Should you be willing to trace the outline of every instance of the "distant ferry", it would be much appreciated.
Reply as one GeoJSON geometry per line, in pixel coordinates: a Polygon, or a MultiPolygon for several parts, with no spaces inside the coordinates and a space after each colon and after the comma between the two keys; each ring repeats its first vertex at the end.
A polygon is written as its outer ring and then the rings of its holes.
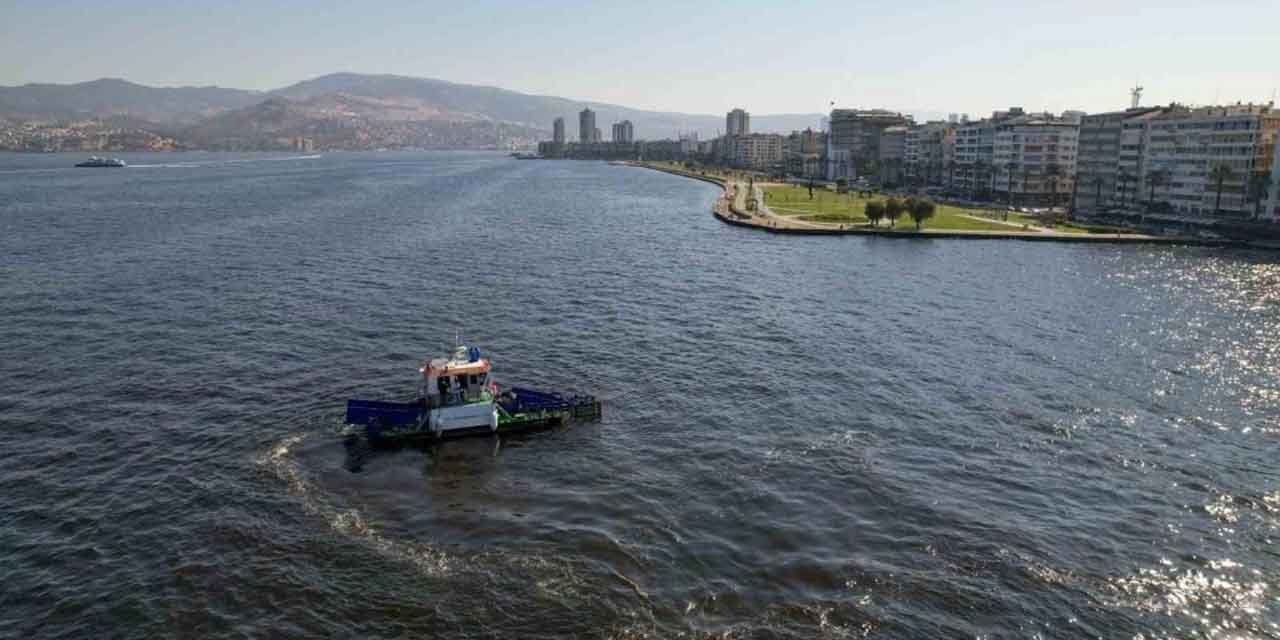
{"type": "Polygon", "coordinates": [[[517,159],[524,160],[532,160],[541,159],[542,156],[532,153],[512,153],[511,156],[517,159]]]}
{"type": "Polygon", "coordinates": [[[95,156],[87,160],[76,164],[75,167],[89,167],[93,168],[114,167],[114,168],[127,167],[125,162],[117,158],[102,158],[95,156]]]}

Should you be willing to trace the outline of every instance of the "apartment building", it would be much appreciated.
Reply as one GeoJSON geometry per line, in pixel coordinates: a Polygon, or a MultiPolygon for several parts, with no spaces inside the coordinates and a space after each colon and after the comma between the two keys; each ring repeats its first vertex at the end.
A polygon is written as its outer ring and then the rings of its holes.
{"type": "Polygon", "coordinates": [[[634,127],[632,122],[627,119],[612,125],[612,141],[616,143],[630,143],[634,142],[634,127]]]}
{"type": "Polygon", "coordinates": [[[735,166],[759,170],[770,170],[781,166],[783,159],[783,137],[779,134],[747,134],[725,138],[731,151],[731,161],[735,166]]]}
{"type": "Polygon", "coordinates": [[[1160,107],[1140,107],[1127,110],[1088,115],[1081,119],[1078,141],[1075,195],[1075,212],[1086,215],[1100,214],[1118,202],[1116,198],[1121,183],[1120,176],[1127,176],[1130,182],[1136,181],[1145,138],[1144,134],[1147,123],[1165,110],[1160,107]]]}
{"type": "Polygon", "coordinates": [[[984,194],[993,191],[996,174],[994,164],[994,152],[996,129],[997,125],[1007,120],[1024,116],[1024,110],[1019,107],[1012,107],[1007,110],[993,112],[990,118],[975,121],[961,122],[956,125],[955,139],[953,145],[954,178],[952,188],[965,190],[975,194],[984,194]]]}
{"type": "Polygon", "coordinates": [[[802,131],[794,131],[784,139],[784,161],[787,174],[810,178],[821,178],[824,174],[822,156],[826,143],[826,136],[825,132],[808,129],[802,131]]]}
{"type": "Polygon", "coordinates": [[[902,114],[881,109],[862,110],[850,109],[836,109],[831,112],[827,142],[827,179],[832,180],[840,178],[853,179],[879,161],[881,133],[886,129],[895,126],[909,126],[913,123],[911,118],[902,114]]]}
{"type": "Polygon", "coordinates": [[[996,190],[1004,194],[1008,201],[1019,205],[1038,206],[1065,205],[1069,200],[1076,170],[1076,155],[1080,123],[1079,117],[1068,114],[1058,117],[1046,114],[1031,114],[1010,118],[996,124],[993,142],[993,161],[997,177],[996,190]]]}
{"type": "Polygon", "coordinates": [[[741,108],[735,108],[727,113],[725,135],[730,136],[750,135],[750,114],[741,108]]]}
{"type": "Polygon", "coordinates": [[[1278,136],[1274,146],[1271,177],[1269,187],[1270,198],[1262,216],[1262,219],[1275,223],[1280,221],[1280,136],[1278,136]]]}
{"type": "Polygon", "coordinates": [[[588,108],[584,108],[579,114],[579,143],[587,144],[599,141],[598,130],[596,126],[596,115],[594,111],[588,108]]]}
{"type": "Polygon", "coordinates": [[[1141,150],[1139,176],[1160,172],[1164,179],[1154,195],[1157,202],[1166,202],[1179,214],[1196,217],[1252,218],[1257,205],[1249,196],[1249,183],[1253,175],[1274,175],[1277,133],[1280,129],[1280,112],[1270,105],[1237,104],[1226,106],[1169,109],[1147,123],[1145,143],[1141,150]]]}
{"type": "Polygon", "coordinates": [[[563,117],[556,117],[553,122],[553,138],[552,142],[557,145],[564,145],[566,141],[565,122],[563,117]]]}
{"type": "Polygon", "coordinates": [[[883,129],[880,138],[878,164],[878,176],[881,184],[893,185],[902,184],[904,177],[906,141],[908,136],[908,128],[904,126],[894,126],[883,129]]]}
{"type": "Polygon", "coordinates": [[[931,121],[911,128],[907,131],[904,143],[904,169],[906,178],[920,184],[943,184],[951,171],[954,159],[957,134],[956,125],[949,122],[931,121]]]}

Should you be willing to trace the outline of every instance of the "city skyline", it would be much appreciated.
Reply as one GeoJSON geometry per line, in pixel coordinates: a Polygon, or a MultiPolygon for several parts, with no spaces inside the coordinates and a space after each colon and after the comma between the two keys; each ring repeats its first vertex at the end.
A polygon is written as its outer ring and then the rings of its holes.
{"type": "Polygon", "coordinates": [[[804,7],[698,5],[694,7],[599,8],[582,14],[585,24],[564,25],[543,9],[489,2],[459,7],[392,3],[373,13],[337,3],[321,3],[305,13],[288,3],[244,8],[148,6],[144,16],[95,3],[55,2],[0,9],[0,86],[45,82],[68,83],[115,76],[154,86],[209,85],[262,90],[338,70],[409,75],[662,111],[698,114],[722,113],[733,104],[749,104],[754,114],[825,113],[829,108],[880,105],[904,111],[962,112],[977,117],[1014,104],[1030,110],[1106,112],[1127,105],[1127,89],[1137,82],[1147,87],[1143,104],[1265,102],[1273,98],[1280,79],[1271,51],[1280,4],[1244,1],[1210,6],[1126,5],[1121,13],[1114,6],[1088,1],[1068,16],[1057,10],[990,3],[965,7],[933,6],[904,11],[813,2],[804,7]],[[754,30],[772,34],[771,41],[787,43],[763,54],[742,35],[754,30]],[[786,77],[789,91],[758,91],[762,77],[786,77]],[[644,38],[618,39],[607,24],[627,23],[644,38]],[[708,29],[728,11],[734,16],[735,30],[708,29]],[[990,12],[998,12],[1005,32],[991,33],[990,12]],[[267,64],[227,64],[227,59],[271,61],[267,64]],[[1249,15],[1248,21],[1220,20],[1222,15],[1249,15]]]}

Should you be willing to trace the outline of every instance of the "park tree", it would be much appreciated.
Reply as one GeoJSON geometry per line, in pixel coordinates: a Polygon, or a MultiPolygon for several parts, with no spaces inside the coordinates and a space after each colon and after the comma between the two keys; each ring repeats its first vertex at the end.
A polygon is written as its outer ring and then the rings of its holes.
{"type": "Polygon", "coordinates": [[[871,201],[866,204],[864,214],[871,223],[872,227],[878,227],[878,222],[885,217],[885,213],[884,204],[880,201],[871,201]]]}
{"type": "Polygon", "coordinates": [[[901,217],[904,212],[904,203],[900,200],[891,196],[883,203],[884,217],[889,220],[891,229],[896,226],[896,220],[901,217]]]}
{"type": "Polygon", "coordinates": [[[907,203],[906,207],[908,213],[916,225],[917,232],[920,230],[923,222],[933,217],[936,212],[936,206],[934,202],[924,199],[913,199],[907,203]]]}

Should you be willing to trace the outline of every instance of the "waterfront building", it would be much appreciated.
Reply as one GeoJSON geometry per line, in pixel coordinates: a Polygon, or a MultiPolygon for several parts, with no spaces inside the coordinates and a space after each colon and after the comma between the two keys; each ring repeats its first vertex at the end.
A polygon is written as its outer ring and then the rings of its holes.
{"type": "Polygon", "coordinates": [[[830,128],[827,140],[827,179],[834,180],[840,178],[852,179],[874,169],[880,155],[880,141],[882,132],[891,126],[911,126],[911,118],[902,114],[881,109],[860,110],[854,109],[834,109],[830,115],[830,128]]]}
{"type": "Polygon", "coordinates": [[[1073,211],[1078,214],[1091,215],[1103,213],[1115,203],[1122,176],[1132,176],[1136,182],[1145,143],[1145,128],[1150,120],[1160,115],[1164,107],[1138,107],[1125,110],[1082,116],[1078,140],[1076,181],[1073,186],[1075,194],[1073,211]]]}
{"type": "Polygon", "coordinates": [[[794,131],[784,139],[784,161],[786,174],[808,178],[823,178],[825,170],[822,159],[826,143],[826,134],[819,130],[807,129],[802,132],[794,131]]]}
{"type": "Polygon", "coordinates": [[[1280,136],[1277,137],[1274,147],[1271,178],[1269,186],[1269,203],[1265,209],[1262,218],[1273,223],[1280,222],[1280,136]]]}
{"type": "Polygon", "coordinates": [[[947,180],[953,173],[953,165],[956,137],[956,125],[950,122],[933,121],[914,126],[907,130],[904,145],[904,175],[911,181],[917,184],[936,184],[951,183],[947,180]]]}
{"type": "Polygon", "coordinates": [[[598,130],[596,126],[596,115],[594,111],[588,108],[584,108],[579,114],[579,141],[584,144],[591,143],[598,141],[598,130]]]}
{"type": "Polygon", "coordinates": [[[1056,206],[1069,200],[1074,179],[1079,129],[1079,119],[1071,116],[1057,117],[1043,113],[1008,118],[996,124],[993,142],[993,160],[998,177],[997,189],[1003,192],[1010,203],[1019,205],[1056,206]]]}
{"type": "Polygon", "coordinates": [[[699,152],[700,144],[696,130],[691,132],[678,134],[678,139],[681,144],[681,153],[685,155],[694,155],[699,152]]]}
{"type": "Polygon", "coordinates": [[[685,156],[682,150],[682,144],[680,140],[654,140],[635,143],[640,149],[642,159],[647,160],[684,160],[685,156]]]}
{"type": "Polygon", "coordinates": [[[963,121],[957,126],[953,148],[953,161],[955,168],[950,172],[954,177],[952,181],[952,188],[965,190],[974,195],[991,193],[994,189],[995,170],[994,163],[994,149],[996,125],[1008,119],[1024,116],[1023,109],[1012,106],[1009,110],[992,112],[992,117],[975,121],[963,121]]]}
{"type": "Polygon", "coordinates": [[[730,137],[750,134],[750,114],[741,108],[735,108],[727,113],[725,135],[730,137]]]}
{"type": "Polygon", "coordinates": [[[1155,196],[1158,201],[1167,203],[1177,213],[1190,216],[1252,218],[1257,204],[1249,196],[1248,186],[1254,174],[1271,175],[1274,168],[1275,146],[1280,125],[1280,112],[1271,105],[1236,104],[1227,106],[1169,109],[1148,124],[1142,173],[1162,172],[1168,178],[1155,196]],[[1214,170],[1220,167],[1227,169],[1221,181],[1221,200],[1219,204],[1219,183],[1214,170]]]}
{"type": "Polygon", "coordinates": [[[747,134],[728,138],[732,149],[732,165],[739,167],[765,171],[780,167],[783,159],[783,137],[779,134],[747,134]]]}
{"type": "Polygon", "coordinates": [[[556,117],[553,122],[553,138],[552,142],[556,145],[562,146],[566,143],[565,126],[564,117],[556,117]]]}
{"type": "Polygon", "coordinates": [[[902,183],[904,177],[905,151],[908,129],[904,126],[893,126],[885,128],[881,133],[877,162],[879,180],[881,184],[890,185],[897,185],[902,183]]]}
{"type": "Polygon", "coordinates": [[[629,143],[634,141],[634,128],[632,123],[628,119],[612,125],[612,140],[616,143],[629,143]]]}

